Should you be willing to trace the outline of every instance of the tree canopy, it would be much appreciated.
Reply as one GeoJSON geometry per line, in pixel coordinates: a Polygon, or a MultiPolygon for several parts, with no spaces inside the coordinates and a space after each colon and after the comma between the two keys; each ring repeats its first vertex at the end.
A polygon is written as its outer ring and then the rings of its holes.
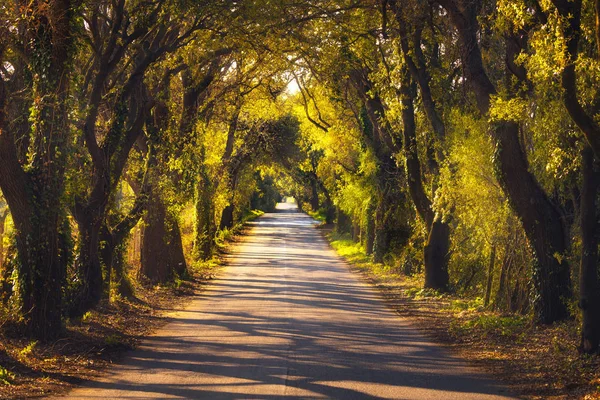
{"type": "Polygon", "coordinates": [[[270,211],[283,196],[293,196],[301,207],[358,241],[374,259],[408,275],[420,276],[425,288],[484,298],[485,307],[530,315],[539,323],[549,324],[576,316],[582,320],[581,351],[596,354],[600,348],[600,285],[598,269],[598,205],[600,137],[600,2],[588,0],[396,0],[338,1],[318,0],[190,1],[178,0],[0,0],[0,235],[1,308],[16,310],[27,333],[46,340],[61,335],[66,317],[76,318],[113,295],[135,296],[130,280],[161,283],[181,278],[215,254],[220,237],[255,207],[270,211]],[[137,267],[127,255],[134,235],[141,235],[137,267]]]}

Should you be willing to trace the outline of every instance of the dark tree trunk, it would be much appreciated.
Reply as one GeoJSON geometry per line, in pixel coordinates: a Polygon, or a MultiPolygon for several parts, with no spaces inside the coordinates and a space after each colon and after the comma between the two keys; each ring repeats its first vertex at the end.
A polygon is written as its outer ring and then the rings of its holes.
{"type": "Polygon", "coordinates": [[[352,237],[354,241],[358,242],[362,242],[362,236],[361,227],[360,223],[354,221],[353,223],[352,221],[352,237]]]}
{"type": "Polygon", "coordinates": [[[318,181],[322,191],[325,197],[325,201],[323,205],[325,209],[325,224],[333,224],[335,220],[336,214],[336,209],[334,205],[328,190],[322,183],[323,182],[318,181]]]}
{"type": "MultiPolygon", "coordinates": [[[[540,322],[547,324],[568,318],[569,314],[565,301],[571,297],[571,283],[568,263],[560,256],[566,254],[568,246],[565,240],[565,230],[559,213],[528,168],[526,156],[520,144],[518,123],[510,121],[498,121],[491,128],[492,137],[496,145],[495,163],[499,181],[510,202],[513,209],[520,219],[527,236],[533,248],[536,261],[533,270],[533,282],[538,295],[535,302],[536,316],[540,322]]],[[[489,113],[491,97],[497,93],[484,68],[478,41],[479,25],[477,19],[478,3],[465,3],[462,10],[454,0],[438,0],[446,9],[458,33],[462,60],[466,77],[475,95],[480,113],[485,116],[489,113]]]]}
{"type": "Polygon", "coordinates": [[[195,196],[196,212],[195,227],[194,253],[196,258],[204,260],[209,260],[212,256],[214,245],[214,235],[215,235],[212,198],[211,181],[205,166],[201,166],[200,180],[197,185],[195,196]]]}
{"type": "Polygon", "coordinates": [[[488,266],[486,286],[484,301],[484,307],[488,307],[490,301],[492,289],[493,281],[493,275],[495,263],[496,255],[496,246],[492,244],[488,266]]]}
{"type": "Polygon", "coordinates": [[[450,234],[450,228],[448,224],[438,221],[432,223],[428,239],[424,249],[425,282],[424,287],[444,291],[448,290],[449,279],[448,268],[450,244],[449,240],[450,234]]]}
{"type": "Polygon", "coordinates": [[[389,215],[391,207],[389,199],[390,195],[386,192],[378,203],[375,213],[375,219],[374,223],[375,227],[375,234],[373,248],[373,260],[377,263],[383,263],[385,254],[388,252],[390,240],[390,220],[389,215]]]}
{"type": "Polygon", "coordinates": [[[404,151],[406,159],[406,164],[409,192],[419,215],[429,229],[429,234],[424,248],[425,288],[429,288],[444,291],[448,290],[449,279],[448,270],[448,263],[450,228],[447,224],[438,220],[434,221],[435,217],[431,202],[424,189],[422,181],[420,161],[418,155],[413,100],[415,96],[416,89],[411,81],[409,71],[405,68],[401,90],[402,107],[402,117],[404,133],[404,151]]]}
{"type": "Polygon", "coordinates": [[[375,202],[372,198],[367,209],[367,216],[365,244],[366,254],[371,255],[373,254],[375,239],[375,217],[374,212],[375,214],[374,204],[375,202]]]}
{"type": "Polygon", "coordinates": [[[75,293],[71,296],[69,310],[69,316],[74,317],[80,317],[87,311],[92,308],[102,299],[103,291],[105,288],[100,257],[100,230],[102,225],[95,215],[89,214],[85,216],[80,215],[76,218],[79,230],[79,256],[77,261],[80,286],[75,288],[75,293]]]}
{"type": "Polygon", "coordinates": [[[316,212],[319,208],[319,200],[318,183],[316,179],[318,179],[315,177],[311,177],[311,194],[310,203],[312,211],[316,212]]]}
{"type": "Polygon", "coordinates": [[[600,286],[598,262],[598,232],[597,197],[600,184],[600,172],[598,166],[594,161],[593,150],[587,146],[582,153],[582,178],[580,214],[581,220],[582,251],[579,277],[580,287],[580,294],[579,305],[582,311],[583,321],[582,326],[580,350],[585,353],[594,354],[600,352],[600,286]]]}
{"type": "MultiPolygon", "coordinates": [[[[67,100],[69,89],[71,53],[73,4],[68,0],[57,0],[43,13],[28,13],[42,6],[36,2],[31,3],[17,2],[16,7],[21,7],[26,14],[22,39],[25,47],[20,50],[28,57],[27,70],[16,70],[15,74],[29,73],[34,82],[31,96],[39,100],[32,107],[30,126],[31,134],[25,140],[37,149],[28,162],[27,173],[20,162],[14,136],[8,127],[12,117],[6,115],[7,88],[4,79],[0,79],[0,180],[0,186],[10,208],[16,230],[16,238],[19,261],[17,265],[21,300],[21,312],[30,334],[42,340],[53,339],[62,333],[62,292],[67,263],[72,250],[67,245],[70,232],[64,209],[60,206],[64,188],[64,176],[69,129],[68,124],[67,100]]],[[[2,46],[0,56],[6,47],[2,46]]]]}
{"type": "Polygon", "coordinates": [[[181,237],[178,223],[176,218],[169,213],[159,196],[154,195],[149,200],[142,230],[141,263],[141,268],[140,273],[154,283],[165,283],[171,281],[175,276],[182,277],[186,274],[187,268],[182,246],[181,237]]]}
{"type": "Polygon", "coordinates": [[[125,269],[126,264],[125,255],[128,234],[121,234],[116,232],[112,232],[105,226],[103,226],[100,233],[100,239],[102,243],[99,255],[101,263],[104,267],[105,272],[104,287],[104,293],[110,300],[111,291],[123,297],[131,299],[134,297],[134,292],[133,287],[126,274],[125,269]]]}
{"type": "Polygon", "coordinates": [[[506,290],[506,272],[508,268],[508,264],[510,261],[506,255],[501,266],[498,287],[495,298],[494,305],[494,309],[499,310],[503,310],[506,306],[505,294],[506,290]]]}
{"type": "Polygon", "coordinates": [[[231,203],[225,207],[222,212],[221,220],[219,229],[223,230],[224,228],[230,229],[233,227],[234,223],[234,204],[231,203]]]}
{"type": "Polygon", "coordinates": [[[338,233],[348,233],[352,232],[353,234],[353,229],[352,222],[351,218],[338,207],[336,207],[336,224],[335,228],[338,233]]]}
{"type": "Polygon", "coordinates": [[[4,240],[5,226],[6,218],[8,214],[8,208],[6,208],[6,210],[1,213],[0,214],[0,270],[2,270],[4,263],[5,256],[4,253],[4,240]]]}

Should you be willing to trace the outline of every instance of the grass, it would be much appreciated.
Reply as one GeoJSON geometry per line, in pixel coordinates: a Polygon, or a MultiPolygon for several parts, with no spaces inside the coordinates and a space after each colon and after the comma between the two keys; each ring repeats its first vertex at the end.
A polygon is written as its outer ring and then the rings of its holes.
{"type": "Polygon", "coordinates": [[[321,208],[315,211],[308,210],[307,213],[309,215],[314,219],[318,221],[323,224],[326,222],[326,210],[323,208],[321,208]]]}
{"type": "Polygon", "coordinates": [[[327,237],[331,245],[341,257],[345,258],[350,265],[380,290],[390,306],[400,315],[408,318],[425,333],[438,341],[449,344],[459,355],[494,374],[497,378],[506,381],[518,397],[530,399],[600,399],[600,357],[581,356],[577,351],[579,340],[579,323],[574,320],[548,326],[534,324],[530,316],[496,312],[486,309],[481,298],[469,298],[423,289],[423,275],[406,277],[391,266],[373,262],[359,243],[355,243],[349,236],[330,232],[327,237]]]}
{"type": "Polygon", "coordinates": [[[244,229],[247,224],[255,220],[264,214],[264,212],[260,210],[250,210],[243,215],[240,221],[231,228],[230,229],[226,228],[218,232],[215,241],[216,245],[218,249],[224,249],[231,240],[244,229]]]}

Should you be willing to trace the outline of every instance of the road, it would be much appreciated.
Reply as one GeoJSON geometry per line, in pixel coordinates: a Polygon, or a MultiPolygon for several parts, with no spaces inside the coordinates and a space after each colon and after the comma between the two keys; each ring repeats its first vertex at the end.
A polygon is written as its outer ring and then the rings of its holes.
{"type": "Polygon", "coordinates": [[[349,270],[320,236],[309,217],[296,211],[291,204],[279,204],[277,213],[267,214],[258,220],[247,238],[236,250],[221,277],[187,307],[172,316],[172,321],[148,338],[119,364],[105,374],[71,391],[66,397],[81,399],[153,398],[226,399],[307,399],[320,398],[343,399],[493,399],[508,398],[502,387],[428,339],[407,321],[388,309],[376,291],[349,270]]]}

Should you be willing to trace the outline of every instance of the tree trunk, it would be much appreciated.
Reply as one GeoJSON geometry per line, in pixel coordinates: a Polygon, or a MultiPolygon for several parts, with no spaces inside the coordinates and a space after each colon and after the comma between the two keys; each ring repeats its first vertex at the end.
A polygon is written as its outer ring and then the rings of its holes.
{"type": "Polygon", "coordinates": [[[403,72],[402,85],[400,91],[403,108],[402,113],[404,140],[404,151],[406,159],[409,193],[419,215],[429,229],[429,233],[424,250],[425,282],[423,287],[443,291],[448,290],[449,279],[448,270],[448,260],[450,228],[447,224],[438,220],[434,221],[435,215],[433,211],[431,202],[426,193],[422,182],[421,167],[418,154],[413,102],[416,90],[406,67],[403,72]]]}
{"type": "Polygon", "coordinates": [[[600,173],[597,162],[595,163],[592,149],[588,146],[582,151],[582,170],[583,176],[582,180],[580,213],[581,219],[582,251],[579,277],[580,285],[580,294],[579,305],[582,311],[583,322],[582,326],[580,350],[585,353],[594,354],[600,352],[600,287],[598,261],[598,233],[597,196],[600,183],[600,173]]]}
{"type": "Polygon", "coordinates": [[[352,237],[355,242],[362,242],[362,236],[361,227],[360,223],[353,221],[352,224],[352,237]]]}
{"type": "Polygon", "coordinates": [[[495,157],[498,166],[499,180],[509,198],[512,207],[520,218],[527,237],[533,248],[535,257],[533,272],[533,282],[539,296],[535,305],[537,316],[540,322],[547,324],[568,318],[569,314],[566,302],[572,296],[569,265],[563,258],[567,251],[564,227],[559,213],[528,169],[526,159],[520,144],[518,125],[512,122],[501,122],[494,130],[494,136],[498,144],[495,157]]]}
{"type": "Polygon", "coordinates": [[[375,220],[374,199],[370,199],[369,206],[367,210],[367,217],[366,215],[367,220],[365,244],[366,254],[371,256],[373,253],[375,241],[375,220]]]}
{"type": "Polygon", "coordinates": [[[6,218],[8,214],[8,207],[5,211],[0,214],[0,270],[2,270],[4,263],[5,256],[4,255],[4,242],[5,224],[6,218]]]}
{"type": "Polygon", "coordinates": [[[385,254],[388,252],[390,240],[390,235],[389,231],[390,227],[389,221],[390,203],[388,199],[390,194],[384,193],[381,200],[378,203],[375,215],[375,235],[373,247],[373,260],[377,263],[383,263],[385,254]]]}
{"type": "Polygon", "coordinates": [[[353,227],[352,223],[351,218],[338,207],[335,208],[337,217],[336,218],[336,231],[339,233],[348,233],[353,232],[353,227]]]}
{"type": "Polygon", "coordinates": [[[233,227],[234,223],[234,204],[231,203],[226,206],[222,212],[222,215],[219,229],[223,230],[224,228],[230,229],[233,227]]]}
{"type": "MultiPolygon", "coordinates": [[[[528,168],[526,156],[519,141],[519,125],[511,121],[500,121],[493,124],[491,132],[496,148],[495,161],[498,180],[507,196],[513,209],[518,216],[534,251],[535,263],[533,270],[533,281],[537,293],[535,305],[537,319],[543,323],[548,324],[570,317],[565,300],[571,297],[571,287],[569,265],[564,259],[567,249],[565,230],[559,213],[528,168]]],[[[445,8],[458,33],[461,55],[466,77],[475,96],[480,113],[484,116],[488,115],[492,98],[497,92],[485,70],[478,42],[479,24],[477,18],[478,2],[465,4],[464,11],[460,9],[454,0],[438,0],[445,8]]]]}
{"type": "Polygon", "coordinates": [[[75,288],[75,292],[71,296],[71,303],[69,307],[69,317],[80,317],[86,312],[97,304],[102,299],[103,291],[105,288],[100,257],[100,236],[101,222],[92,213],[85,216],[80,215],[76,218],[79,230],[79,255],[77,263],[78,277],[80,282],[80,286],[75,288]]]}
{"type": "Polygon", "coordinates": [[[212,256],[214,245],[214,230],[213,215],[212,194],[210,178],[205,166],[201,166],[200,179],[197,185],[195,196],[196,211],[195,226],[194,254],[197,259],[209,260],[212,256]]]}
{"type": "Polygon", "coordinates": [[[450,243],[450,228],[448,224],[436,220],[432,223],[429,235],[424,250],[425,282],[423,287],[444,291],[448,290],[449,280],[448,267],[450,243]]]}
{"type": "Polygon", "coordinates": [[[165,283],[170,281],[176,276],[181,277],[185,275],[187,270],[177,219],[169,213],[159,196],[154,194],[148,202],[147,212],[144,218],[144,225],[142,231],[141,264],[141,268],[140,273],[147,278],[153,283],[165,283]]]}
{"type": "Polygon", "coordinates": [[[505,310],[507,306],[506,294],[507,290],[506,288],[507,284],[507,279],[508,271],[510,267],[511,259],[510,255],[507,252],[509,251],[507,247],[505,249],[505,255],[502,264],[500,272],[498,287],[495,298],[494,305],[494,309],[499,310],[505,310]]]}
{"type": "Polygon", "coordinates": [[[318,211],[319,207],[319,198],[318,187],[317,178],[315,177],[311,177],[311,195],[310,204],[313,212],[314,212],[318,211]]]}
{"type": "MultiPolygon", "coordinates": [[[[19,261],[17,265],[21,300],[21,312],[30,334],[42,340],[51,340],[62,333],[62,292],[67,263],[71,254],[69,246],[69,226],[61,201],[64,191],[64,175],[69,134],[67,100],[69,91],[72,33],[73,6],[69,0],[57,0],[43,13],[28,13],[42,5],[36,3],[17,2],[16,6],[26,13],[22,40],[24,44],[21,49],[28,57],[27,69],[15,70],[15,74],[29,74],[32,80],[32,97],[39,100],[32,105],[30,120],[30,134],[26,139],[36,150],[27,163],[27,172],[23,168],[19,159],[14,137],[8,127],[6,100],[8,96],[4,80],[0,79],[0,180],[0,186],[10,208],[16,230],[16,238],[19,261]]],[[[6,47],[2,46],[0,56],[6,47]]]]}
{"type": "Polygon", "coordinates": [[[486,288],[484,300],[484,307],[488,307],[490,300],[492,288],[493,280],[493,275],[495,263],[496,255],[496,246],[492,244],[488,266],[487,277],[486,288]]]}

